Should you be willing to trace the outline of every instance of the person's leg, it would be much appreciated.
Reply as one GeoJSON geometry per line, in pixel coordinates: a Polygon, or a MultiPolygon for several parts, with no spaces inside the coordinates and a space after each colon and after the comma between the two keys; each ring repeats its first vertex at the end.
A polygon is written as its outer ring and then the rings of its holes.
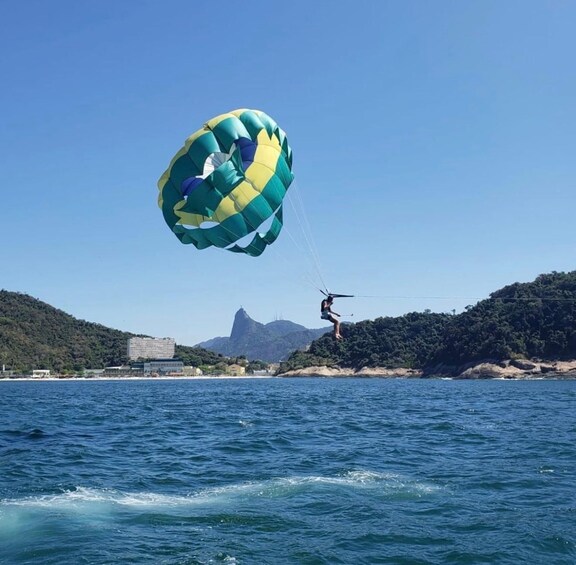
{"type": "Polygon", "coordinates": [[[340,334],[340,321],[332,316],[331,315],[331,320],[334,325],[334,335],[336,339],[342,339],[342,337],[340,334]]]}
{"type": "Polygon", "coordinates": [[[339,330],[338,325],[338,321],[334,316],[330,315],[328,319],[330,320],[334,327],[333,332],[335,337],[337,338],[338,336],[339,330]]]}

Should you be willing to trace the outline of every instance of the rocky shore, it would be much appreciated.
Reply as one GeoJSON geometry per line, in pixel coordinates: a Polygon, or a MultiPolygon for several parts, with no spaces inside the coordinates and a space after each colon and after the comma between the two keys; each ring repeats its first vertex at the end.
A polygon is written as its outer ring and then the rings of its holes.
{"type": "Polygon", "coordinates": [[[439,366],[425,371],[413,369],[401,368],[390,369],[381,367],[370,368],[366,367],[358,370],[347,368],[320,366],[312,367],[289,371],[279,374],[282,377],[309,377],[313,376],[326,377],[369,377],[392,378],[443,378],[466,379],[532,379],[553,378],[576,379],[576,360],[562,361],[535,361],[514,359],[503,361],[492,361],[488,360],[480,363],[463,365],[458,367],[448,366],[439,366]]]}

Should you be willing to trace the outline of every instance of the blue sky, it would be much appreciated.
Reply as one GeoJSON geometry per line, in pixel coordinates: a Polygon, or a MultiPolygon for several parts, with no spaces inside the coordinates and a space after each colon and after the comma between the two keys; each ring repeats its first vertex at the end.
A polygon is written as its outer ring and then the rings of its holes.
{"type": "Polygon", "coordinates": [[[570,1],[494,0],[445,1],[383,0],[210,2],[201,0],[51,1],[1,2],[0,67],[2,218],[0,225],[1,288],[27,293],[77,317],[122,330],[162,337],[169,336],[186,345],[229,333],[235,311],[242,305],[253,318],[264,323],[280,317],[311,327],[320,327],[317,284],[362,297],[337,301],[336,310],[358,320],[422,310],[457,311],[509,283],[530,281],[542,272],[575,270],[574,213],[576,202],[576,69],[574,65],[576,4],[570,1]],[[278,241],[257,259],[214,249],[200,251],[180,243],[165,224],[158,206],[156,182],[185,138],[213,116],[241,107],[265,110],[285,130],[294,153],[295,182],[286,205],[285,228],[278,241]],[[320,258],[315,261],[302,232],[307,233],[320,258]]]}

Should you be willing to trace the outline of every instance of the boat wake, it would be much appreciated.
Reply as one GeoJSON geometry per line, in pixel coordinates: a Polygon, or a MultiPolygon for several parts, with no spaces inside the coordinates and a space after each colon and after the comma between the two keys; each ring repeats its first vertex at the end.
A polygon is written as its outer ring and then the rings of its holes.
{"type": "Polygon", "coordinates": [[[123,492],[115,489],[78,487],[58,493],[41,495],[16,499],[5,499],[0,501],[0,533],[12,525],[34,518],[35,514],[65,515],[69,518],[91,517],[95,519],[113,518],[114,515],[148,513],[157,513],[178,516],[216,512],[223,507],[236,506],[240,507],[260,501],[286,499],[302,496],[328,499],[344,490],[359,496],[396,499],[416,499],[433,495],[441,487],[393,473],[380,473],[363,470],[356,470],[333,476],[296,476],[241,483],[204,489],[185,494],[166,494],[155,492],[123,492]]]}

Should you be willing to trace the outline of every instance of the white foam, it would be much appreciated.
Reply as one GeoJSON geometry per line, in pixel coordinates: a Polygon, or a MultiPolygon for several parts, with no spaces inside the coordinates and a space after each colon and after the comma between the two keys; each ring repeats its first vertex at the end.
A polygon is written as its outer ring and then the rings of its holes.
{"type": "Polygon", "coordinates": [[[17,499],[8,499],[1,502],[1,506],[16,506],[32,508],[44,508],[66,510],[64,509],[74,510],[90,505],[110,506],[153,507],[188,505],[195,499],[188,496],[177,496],[146,492],[140,493],[124,493],[111,489],[100,489],[77,487],[76,489],[53,495],[47,495],[17,499]]]}
{"type": "Polygon", "coordinates": [[[441,489],[437,485],[408,478],[398,474],[388,473],[382,473],[365,470],[356,470],[333,476],[297,476],[267,480],[267,481],[243,483],[209,489],[199,494],[206,500],[210,498],[213,502],[230,500],[237,497],[244,497],[253,496],[274,498],[288,496],[295,493],[324,486],[331,486],[356,490],[369,490],[384,495],[401,493],[420,496],[433,493],[441,489]]]}
{"type": "Polygon", "coordinates": [[[240,483],[204,489],[188,494],[174,495],[151,492],[122,492],[117,490],[80,487],[57,494],[28,497],[20,499],[5,499],[0,502],[0,520],[2,516],[2,510],[13,508],[38,509],[50,511],[100,515],[112,513],[125,507],[144,511],[149,509],[170,511],[170,509],[233,504],[237,501],[255,497],[272,498],[285,498],[295,494],[320,487],[332,487],[370,491],[372,495],[392,496],[396,495],[421,496],[439,491],[440,487],[426,482],[419,481],[393,473],[382,473],[365,470],[355,470],[333,476],[296,476],[259,481],[240,483]]]}
{"type": "Polygon", "coordinates": [[[320,476],[316,477],[303,477],[287,480],[299,484],[311,484],[334,485],[347,488],[378,491],[383,494],[401,491],[408,493],[431,493],[439,490],[439,487],[426,482],[422,482],[393,473],[383,473],[364,470],[356,470],[347,472],[343,474],[331,477],[320,476]]]}

